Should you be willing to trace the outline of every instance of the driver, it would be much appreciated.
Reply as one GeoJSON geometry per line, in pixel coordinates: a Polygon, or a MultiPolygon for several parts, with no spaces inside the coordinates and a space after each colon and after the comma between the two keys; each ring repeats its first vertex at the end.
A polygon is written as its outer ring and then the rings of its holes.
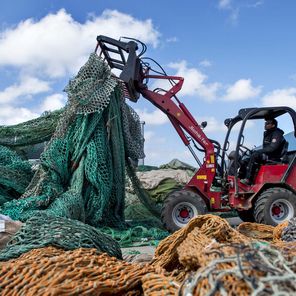
{"type": "Polygon", "coordinates": [[[280,159],[284,145],[285,145],[286,141],[283,136],[284,132],[277,127],[278,124],[276,119],[267,119],[265,122],[265,130],[263,140],[263,149],[253,150],[247,165],[246,172],[246,178],[241,180],[241,184],[242,183],[249,185],[253,182],[251,178],[254,172],[254,167],[255,163],[261,163],[267,159],[276,161],[280,159]]]}

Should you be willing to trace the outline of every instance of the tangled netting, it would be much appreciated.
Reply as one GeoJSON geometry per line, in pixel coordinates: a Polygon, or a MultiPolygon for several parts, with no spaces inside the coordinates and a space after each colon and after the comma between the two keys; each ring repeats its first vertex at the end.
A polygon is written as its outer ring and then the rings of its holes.
{"type": "Polygon", "coordinates": [[[167,237],[169,233],[161,228],[155,227],[145,227],[141,225],[135,225],[137,226],[130,225],[129,229],[123,230],[117,230],[113,228],[107,227],[101,228],[101,231],[109,235],[118,242],[121,247],[125,247],[134,246],[132,247],[141,246],[154,246],[158,245],[159,241],[167,237]]]}
{"type": "MultiPolygon", "coordinates": [[[[267,242],[255,240],[253,232],[250,237],[231,228],[227,221],[219,217],[210,215],[203,215],[191,220],[186,227],[176,232],[162,241],[156,250],[154,258],[151,264],[156,267],[163,267],[177,283],[169,287],[181,295],[261,295],[285,293],[289,295],[296,292],[296,263],[294,258],[296,246],[285,243],[271,245],[267,242]],[[178,284],[182,287],[177,288],[178,284]]],[[[258,224],[254,228],[258,236],[263,237],[263,234],[259,235],[258,224]]],[[[249,227],[250,233],[254,230],[249,227]]]]}
{"type": "Polygon", "coordinates": [[[6,202],[20,197],[24,193],[27,186],[28,186],[33,175],[30,164],[26,161],[22,160],[20,156],[15,152],[4,146],[0,146],[0,206],[6,202]]]}
{"type": "Polygon", "coordinates": [[[105,226],[122,228],[126,226],[124,218],[125,176],[125,162],[127,158],[138,159],[143,157],[143,141],[141,133],[139,118],[125,102],[122,93],[121,84],[111,76],[110,68],[97,55],[93,53],[74,79],[70,81],[66,89],[68,96],[68,103],[45,150],[41,156],[40,165],[21,199],[13,200],[4,204],[0,207],[0,212],[9,216],[13,219],[24,221],[37,214],[41,211],[45,211],[53,216],[66,217],[79,220],[91,225],[99,227],[105,226]]]}
{"type": "Polygon", "coordinates": [[[71,250],[79,248],[95,248],[101,252],[105,252],[120,259],[122,256],[119,244],[109,236],[101,232],[95,228],[79,221],[66,218],[52,217],[44,213],[41,213],[37,215],[27,220],[27,221],[8,243],[5,249],[0,251],[0,261],[6,261],[12,258],[17,258],[22,254],[31,250],[48,246],[53,246],[67,250],[71,250]]]}
{"type": "MultiPolygon", "coordinates": [[[[246,222],[242,222],[237,228],[238,231],[243,234],[254,239],[260,240],[271,241],[274,239],[275,232],[275,228],[274,226],[256,223],[246,222]]],[[[276,228],[279,229],[279,228],[280,227],[276,228]]]]}
{"type": "Polygon", "coordinates": [[[20,295],[88,295],[141,295],[140,285],[142,276],[155,270],[152,266],[131,264],[117,259],[106,254],[101,254],[95,249],[79,249],[72,251],[65,251],[51,247],[42,249],[33,250],[16,260],[6,262],[0,265],[0,289],[1,295],[15,295],[16,291],[20,295]]]}
{"type": "Polygon", "coordinates": [[[0,207],[6,202],[14,199],[18,199],[25,191],[33,176],[31,165],[27,160],[30,156],[39,155],[43,147],[45,142],[49,141],[56,128],[57,124],[64,109],[52,112],[45,112],[38,118],[26,122],[11,126],[0,126],[0,207]]]}
{"type": "Polygon", "coordinates": [[[39,117],[35,119],[26,122],[11,126],[0,126],[0,145],[11,147],[18,150],[35,144],[42,143],[49,140],[54,132],[61,115],[64,111],[64,109],[51,112],[45,112],[39,117]]]}
{"type": "Polygon", "coordinates": [[[196,260],[200,259],[201,266],[199,270],[189,275],[183,283],[182,290],[182,295],[241,295],[277,295],[282,294],[291,295],[296,292],[296,272],[291,268],[295,267],[295,263],[287,261],[280,252],[268,246],[260,245],[255,246],[249,245],[213,245],[207,248],[204,253],[202,258],[197,255],[196,260]]]}
{"type": "Polygon", "coordinates": [[[296,241],[296,217],[295,217],[290,220],[289,221],[286,225],[285,229],[283,230],[282,235],[281,237],[283,241],[291,242],[292,241],[296,241]]]}
{"type": "MultiPolygon", "coordinates": [[[[264,230],[259,224],[252,226],[247,224],[242,228],[245,235],[231,228],[227,221],[219,217],[211,215],[204,215],[193,219],[185,228],[179,230],[162,241],[156,249],[154,259],[148,263],[125,262],[101,253],[101,249],[83,248],[72,250],[64,250],[53,246],[31,250],[16,259],[0,263],[0,294],[7,295],[142,295],[150,296],[167,295],[211,295],[215,296],[224,295],[294,295],[296,291],[296,243],[279,241],[275,236],[272,243],[267,241],[271,240],[271,231],[268,237],[260,240],[254,239],[255,234],[262,238],[264,230]]],[[[275,227],[272,232],[278,237],[280,227],[275,227]]]]}

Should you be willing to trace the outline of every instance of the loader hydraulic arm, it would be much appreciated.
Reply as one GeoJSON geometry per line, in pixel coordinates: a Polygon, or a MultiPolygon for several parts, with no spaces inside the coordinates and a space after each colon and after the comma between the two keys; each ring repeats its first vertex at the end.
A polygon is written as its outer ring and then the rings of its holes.
{"type": "Polygon", "coordinates": [[[195,140],[202,146],[206,154],[214,154],[214,147],[213,145],[206,136],[194,118],[183,103],[180,102],[176,96],[176,93],[181,90],[184,80],[182,77],[172,76],[145,75],[144,77],[151,79],[167,79],[179,81],[170,89],[163,94],[157,93],[147,88],[143,88],[139,90],[143,97],[144,97],[161,110],[166,114],[176,129],[181,138],[186,146],[189,146],[189,141],[185,135],[182,129],[183,129],[195,140]],[[174,98],[177,102],[177,105],[173,100],[174,98]]]}
{"type": "Polygon", "coordinates": [[[166,114],[182,140],[184,144],[188,147],[198,163],[200,168],[194,177],[200,182],[200,188],[202,185],[202,191],[207,191],[211,185],[215,175],[216,169],[216,157],[213,143],[210,141],[192,115],[183,103],[179,101],[176,95],[181,89],[184,81],[183,77],[163,75],[149,75],[149,66],[141,61],[140,56],[135,53],[138,47],[136,42],[132,41],[126,42],[118,41],[108,37],[102,36],[97,36],[98,45],[101,49],[101,52],[111,68],[116,68],[122,71],[119,78],[125,85],[132,100],[137,101],[140,94],[158,108],[166,114]],[[171,82],[171,88],[168,90],[161,90],[161,93],[154,90],[150,90],[145,82],[149,80],[166,80],[171,82]],[[204,162],[201,163],[190,145],[191,140],[198,143],[202,148],[205,154],[204,162]],[[110,53],[117,54],[119,58],[112,57],[110,53]],[[123,50],[128,56],[126,59],[123,50]]]}

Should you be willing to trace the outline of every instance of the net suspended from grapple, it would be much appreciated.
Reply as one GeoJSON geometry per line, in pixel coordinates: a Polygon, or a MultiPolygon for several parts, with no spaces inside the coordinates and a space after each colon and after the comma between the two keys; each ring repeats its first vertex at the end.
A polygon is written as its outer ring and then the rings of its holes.
{"type": "Polygon", "coordinates": [[[121,227],[125,226],[124,217],[125,175],[125,162],[128,157],[135,159],[143,158],[143,142],[139,119],[137,115],[124,101],[121,83],[117,79],[112,77],[109,67],[93,52],[87,62],[80,70],[75,78],[71,80],[66,88],[68,96],[68,103],[61,115],[55,131],[40,159],[41,163],[25,192],[20,199],[9,201],[1,206],[0,213],[5,214],[16,220],[24,221],[42,211],[54,216],[66,217],[79,220],[94,226],[100,226],[121,227]]]}

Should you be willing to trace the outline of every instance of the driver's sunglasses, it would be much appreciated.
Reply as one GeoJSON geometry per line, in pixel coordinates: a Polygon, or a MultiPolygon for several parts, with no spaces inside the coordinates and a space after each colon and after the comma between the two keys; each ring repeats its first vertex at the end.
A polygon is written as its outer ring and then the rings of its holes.
{"type": "Polygon", "coordinates": [[[274,124],[270,121],[266,121],[265,124],[265,125],[269,125],[274,124]]]}

